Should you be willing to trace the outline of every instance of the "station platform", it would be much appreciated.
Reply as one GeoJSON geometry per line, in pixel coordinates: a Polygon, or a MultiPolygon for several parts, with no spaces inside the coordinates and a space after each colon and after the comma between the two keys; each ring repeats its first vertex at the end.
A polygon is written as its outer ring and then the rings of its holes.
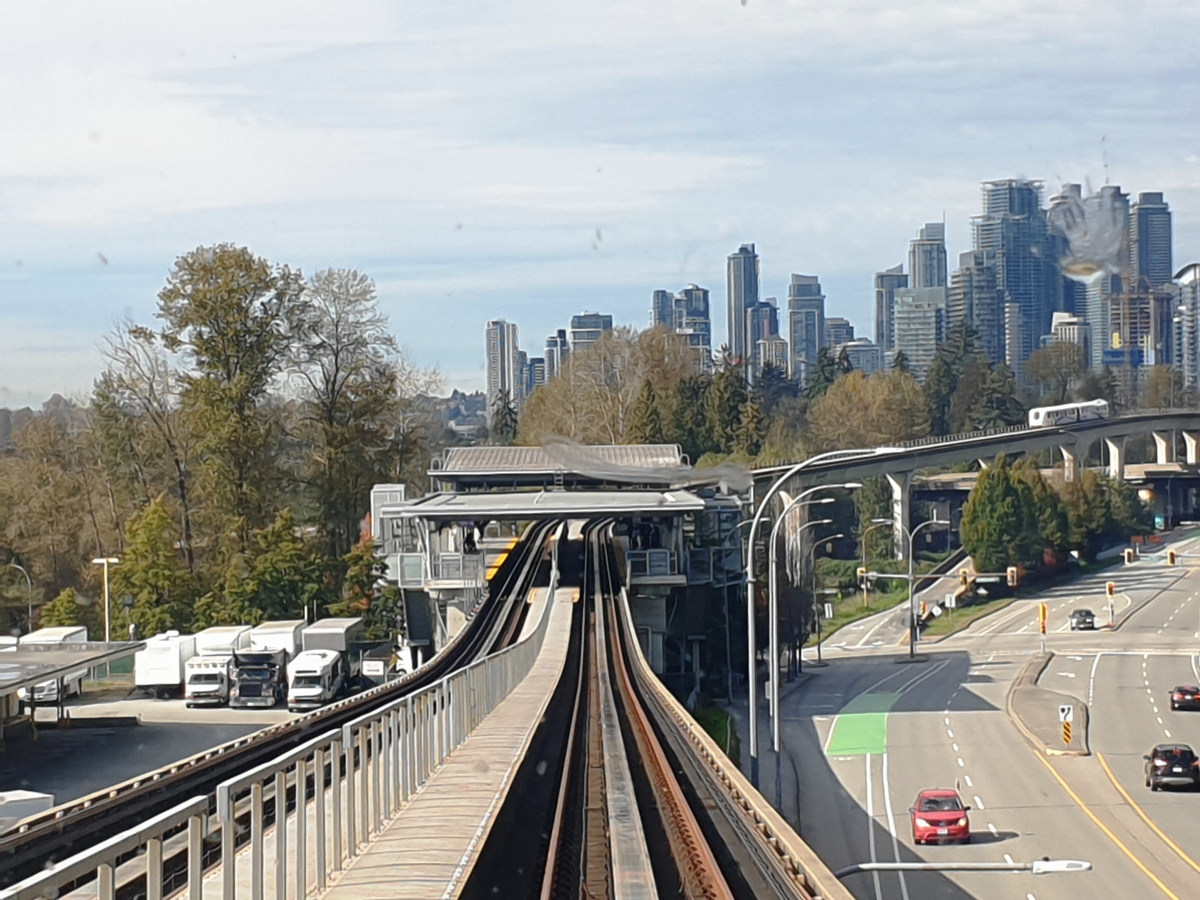
{"type": "Polygon", "coordinates": [[[326,891],[321,900],[424,900],[459,896],[511,785],[512,780],[562,674],[567,655],[573,606],[578,594],[577,588],[559,588],[555,593],[542,651],[528,676],[508,696],[385,829],[380,837],[371,842],[326,891]]]}

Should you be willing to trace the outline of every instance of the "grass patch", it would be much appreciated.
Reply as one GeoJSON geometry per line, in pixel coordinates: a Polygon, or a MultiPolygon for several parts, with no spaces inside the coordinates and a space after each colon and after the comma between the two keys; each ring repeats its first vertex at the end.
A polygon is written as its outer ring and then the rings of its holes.
{"type": "MultiPolygon", "coordinates": [[[[892,589],[885,592],[868,592],[867,602],[864,606],[861,590],[853,590],[846,588],[845,596],[841,599],[834,600],[831,595],[823,595],[817,599],[820,604],[833,603],[834,618],[822,621],[822,640],[828,642],[841,628],[867,617],[891,609],[908,600],[908,585],[906,581],[888,581],[881,578],[877,583],[895,585],[892,589]]],[[[918,575],[926,574],[936,567],[936,562],[922,560],[918,562],[916,571],[918,575]]],[[[815,633],[809,636],[805,646],[815,646],[817,637],[815,633]]]]}
{"type": "Polygon", "coordinates": [[[740,757],[740,743],[732,716],[726,710],[712,706],[702,706],[691,713],[698,723],[730,758],[736,764],[740,757]]]}
{"type": "Polygon", "coordinates": [[[962,630],[978,619],[999,611],[1014,602],[1014,597],[1005,597],[986,601],[952,611],[946,609],[942,615],[935,618],[922,630],[922,637],[947,636],[962,630]]]}

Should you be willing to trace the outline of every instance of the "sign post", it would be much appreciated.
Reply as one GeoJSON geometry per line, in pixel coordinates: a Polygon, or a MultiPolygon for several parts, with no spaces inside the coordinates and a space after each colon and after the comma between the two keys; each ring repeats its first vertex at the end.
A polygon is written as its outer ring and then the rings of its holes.
{"type": "Polygon", "coordinates": [[[1067,704],[1059,705],[1059,719],[1062,726],[1062,737],[1064,745],[1070,745],[1072,734],[1073,712],[1073,705],[1067,704]]]}

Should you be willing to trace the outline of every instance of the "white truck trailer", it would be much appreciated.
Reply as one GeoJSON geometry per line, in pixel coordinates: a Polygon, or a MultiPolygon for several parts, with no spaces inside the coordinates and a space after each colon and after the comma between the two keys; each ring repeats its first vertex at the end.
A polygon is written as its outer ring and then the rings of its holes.
{"type": "MultiPolygon", "coordinates": [[[[18,647],[33,646],[60,646],[87,642],[88,634],[86,626],[62,626],[43,628],[29,633],[19,638],[18,647]]],[[[56,703],[58,699],[58,681],[52,680],[35,685],[33,697],[37,703],[56,703]]],[[[86,669],[64,675],[61,679],[66,697],[77,696],[81,693],[83,679],[86,675],[86,669]]],[[[18,691],[18,698],[26,702],[29,698],[28,689],[23,688],[18,691]]]]}
{"type": "Polygon", "coordinates": [[[302,634],[306,624],[304,620],[281,620],[264,622],[254,627],[250,633],[250,650],[269,652],[280,650],[286,651],[289,660],[293,658],[303,649],[302,634]]]}
{"type": "Polygon", "coordinates": [[[137,652],[134,657],[135,689],[157,696],[177,695],[184,690],[186,678],[186,662],[195,655],[196,636],[181,634],[177,631],[171,630],[149,638],[144,649],[137,652]]]}
{"type": "Polygon", "coordinates": [[[0,791],[0,835],[12,829],[25,819],[53,808],[55,804],[55,798],[52,794],[23,790],[0,791]]]}
{"type": "Polygon", "coordinates": [[[196,634],[196,653],[200,655],[220,655],[231,656],[233,651],[237,650],[248,649],[250,645],[250,634],[253,628],[248,625],[238,625],[234,626],[212,626],[196,634]]]}
{"type": "Polygon", "coordinates": [[[186,677],[185,700],[187,707],[224,705],[229,700],[232,677],[232,654],[209,653],[194,656],[186,662],[186,677]]]}

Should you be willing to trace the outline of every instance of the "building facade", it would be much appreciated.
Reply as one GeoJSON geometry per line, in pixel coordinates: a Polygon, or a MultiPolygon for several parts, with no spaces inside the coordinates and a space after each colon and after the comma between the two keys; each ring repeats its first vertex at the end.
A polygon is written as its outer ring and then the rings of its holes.
{"type": "Polygon", "coordinates": [[[558,376],[564,369],[570,350],[566,329],[558,329],[555,334],[547,337],[545,344],[545,367],[547,380],[558,376]]]}
{"type": "Polygon", "coordinates": [[[587,349],[599,341],[604,332],[613,330],[613,319],[611,315],[586,311],[578,315],[572,316],[568,333],[570,353],[577,353],[587,349]]]}
{"type": "Polygon", "coordinates": [[[918,237],[910,241],[909,256],[909,287],[919,288],[946,287],[948,280],[944,223],[927,223],[919,232],[918,237]]]}
{"type": "Polygon", "coordinates": [[[485,327],[487,420],[490,428],[496,403],[501,394],[512,404],[519,407],[523,395],[522,380],[521,353],[518,346],[518,330],[516,325],[501,319],[487,322],[485,327]]]}
{"type": "Polygon", "coordinates": [[[789,376],[802,384],[808,379],[810,367],[815,363],[825,335],[825,299],[818,276],[792,274],[788,290],[788,310],[789,376]]]}
{"type": "Polygon", "coordinates": [[[903,271],[903,265],[898,265],[882,272],[876,273],[874,280],[875,290],[875,342],[885,354],[893,349],[894,324],[893,319],[895,290],[909,286],[908,276],[903,271]]]}
{"type": "Polygon", "coordinates": [[[757,306],[759,299],[760,260],[755,251],[755,244],[742,244],[738,250],[727,258],[727,292],[728,342],[729,350],[734,359],[744,362],[750,360],[752,344],[749,337],[748,311],[757,306]]]}
{"type": "Polygon", "coordinates": [[[895,299],[893,355],[903,352],[911,370],[918,380],[923,381],[934,359],[938,345],[944,341],[946,336],[946,288],[906,288],[897,290],[895,299]]]}
{"type": "Polygon", "coordinates": [[[841,359],[843,352],[853,369],[869,375],[883,368],[884,358],[882,348],[865,338],[860,338],[838,345],[833,348],[835,358],[841,359]]]}
{"type": "Polygon", "coordinates": [[[823,344],[830,347],[835,347],[855,340],[855,330],[853,325],[846,319],[842,317],[826,317],[823,344]]]}
{"type": "Polygon", "coordinates": [[[1131,271],[1127,286],[1135,290],[1160,288],[1172,280],[1172,216],[1161,192],[1142,192],[1130,210],[1129,236],[1131,271]]]}
{"type": "Polygon", "coordinates": [[[947,328],[951,328],[964,321],[978,332],[980,347],[994,364],[1005,360],[1005,338],[1003,324],[1003,298],[996,285],[996,270],[993,256],[988,251],[974,250],[959,254],[958,267],[951,274],[947,294],[947,328]]]}

